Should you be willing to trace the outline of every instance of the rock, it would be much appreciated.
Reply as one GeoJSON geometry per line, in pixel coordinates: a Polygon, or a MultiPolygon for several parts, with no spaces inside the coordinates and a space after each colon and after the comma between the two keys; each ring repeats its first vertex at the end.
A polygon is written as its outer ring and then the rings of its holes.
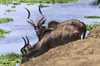
{"type": "Polygon", "coordinates": [[[86,38],[82,40],[79,40],[67,43],[67,44],[59,46],[55,48],[50,49],[50,50],[42,55],[32,59],[32,60],[29,61],[20,65],[21,66],[100,66],[100,40],[99,36],[100,38],[99,32],[100,34],[100,27],[97,27],[91,30],[86,38]]]}

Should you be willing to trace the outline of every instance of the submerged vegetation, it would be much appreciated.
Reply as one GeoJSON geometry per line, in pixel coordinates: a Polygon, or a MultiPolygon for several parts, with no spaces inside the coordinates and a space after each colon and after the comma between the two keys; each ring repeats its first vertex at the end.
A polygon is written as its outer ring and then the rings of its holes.
{"type": "Polygon", "coordinates": [[[11,6],[11,8],[16,8],[16,6],[11,6]]]}
{"type": "Polygon", "coordinates": [[[0,23],[4,23],[8,22],[13,21],[13,18],[0,18],[0,23]]]}
{"type": "Polygon", "coordinates": [[[15,5],[20,5],[20,3],[18,2],[15,2],[11,4],[15,5]]]}
{"type": "Polygon", "coordinates": [[[22,55],[17,53],[11,52],[13,53],[9,53],[0,55],[0,66],[16,66],[16,63],[21,63],[21,59],[22,55]]]}
{"type": "Polygon", "coordinates": [[[17,10],[12,10],[8,9],[8,10],[5,11],[7,12],[15,12],[17,10]]]}
{"type": "Polygon", "coordinates": [[[2,29],[0,27],[0,37],[4,37],[4,34],[8,34],[12,32],[11,31],[2,29]]]}
{"type": "MultiPolygon", "coordinates": [[[[49,7],[48,5],[41,5],[40,8],[49,7]]],[[[39,7],[39,6],[38,5],[38,7],[39,7]]]]}
{"type": "Polygon", "coordinates": [[[38,3],[63,3],[76,2],[80,0],[33,0],[35,1],[31,0],[31,2],[38,3]]]}
{"type": "Polygon", "coordinates": [[[84,18],[92,18],[93,19],[100,18],[100,16],[91,16],[87,15],[89,16],[84,16],[84,18]]]}
{"type": "MultiPolygon", "coordinates": [[[[0,27],[0,37],[4,37],[4,34],[8,34],[12,32],[11,31],[2,29],[0,27]]],[[[0,18],[0,23],[7,23],[5,22],[13,21],[13,19],[11,18],[0,18]]]]}
{"type": "Polygon", "coordinates": [[[99,5],[100,4],[100,0],[97,0],[97,5],[99,5]]]}
{"type": "Polygon", "coordinates": [[[25,5],[34,5],[34,3],[28,3],[25,5]]]}
{"type": "Polygon", "coordinates": [[[89,30],[89,31],[94,28],[98,26],[100,26],[100,22],[93,22],[93,24],[89,24],[89,26],[87,23],[86,27],[87,25],[87,30],[89,30]]]}

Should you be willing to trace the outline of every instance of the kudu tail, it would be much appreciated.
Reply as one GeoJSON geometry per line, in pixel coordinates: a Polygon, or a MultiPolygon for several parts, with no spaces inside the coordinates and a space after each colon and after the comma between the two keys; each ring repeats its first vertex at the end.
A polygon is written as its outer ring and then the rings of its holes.
{"type": "Polygon", "coordinates": [[[86,33],[86,27],[84,29],[83,38],[84,40],[86,33]]]}

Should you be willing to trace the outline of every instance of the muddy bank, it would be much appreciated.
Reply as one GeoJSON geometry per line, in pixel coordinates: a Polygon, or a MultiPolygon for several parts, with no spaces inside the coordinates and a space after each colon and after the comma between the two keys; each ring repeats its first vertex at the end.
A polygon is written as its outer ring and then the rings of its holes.
{"type": "Polygon", "coordinates": [[[19,66],[34,66],[32,65],[37,66],[67,66],[65,65],[70,66],[100,66],[100,37],[97,36],[100,36],[100,26],[98,27],[97,27],[91,30],[88,35],[84,40],[79,40],[72,42],[69,43],[61,46],[59,46],[55,48],[51,49],[47,52],[42,55],[35,58],[30,61],[27,62],[19,66]],[[98,37],[95,37],[96,36],[98,37]]]}

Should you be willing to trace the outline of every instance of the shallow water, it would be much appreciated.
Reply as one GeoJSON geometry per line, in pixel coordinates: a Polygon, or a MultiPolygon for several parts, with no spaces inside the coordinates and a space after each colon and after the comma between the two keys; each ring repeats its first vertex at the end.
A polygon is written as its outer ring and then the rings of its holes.
{"type": "MultiPolygon", "coordinates": [[[[40,4],[28,5],[24,4],[26,3],[22,3],[21,5],[17,5],[16,8],[11,8],[12,5],[7,5],[9,6],[4,5],[0,5],[1,8],[2,6],[2,9],[0,11],[0,17],[3,17],[14,18],[14,21],[6,23],[0,24],[0,28],[7,29],[5,30],[9,30],[13,31],[9,34],[4,35],[7,37],[0,38],[0,54],[9,52],[13,52],[20,53],[20,47],[21,49],[24,45],[24,42],[22,38],[23,35],[25,37],[27,35],[30,41],[31,46],[32,44],[37,42],[38,40],[38,39],[34,30],[33,26],[32,26],[26,21],[27,17],[27,11],[23,8],[26,7],[30,10],[31,14],[30,20],[31,19],[35,22],[33,23],[37,23],[38,21],[41,17],[41,16],[38,10],[38,7],[36,7],[40,4]],[[16,10],[16,12],[12,12],[8,13],[5,12],[6,9],[9,9],[16,10]],[[6,15],[3,14],[6,13],[6,15]]],[[[86,24],[93,24],[93,21],[98,21],[99,23],[100,19],[88,19],[84,18],[84,16],[91,15],[95,15],[100,16],[99,13],[100,15],[100,10],[97,5],[92,4],[93,1],[92,0],[90,1],[83,0],[83,1],[77,3],[61,4],[45,4],[50,6],[51,7],[43,8],[41,9],[44,15],[45,20],[46,18],[46,23],[44,25],[48,26],[47,25],[47,24],[49,21],[53,20],[62,21],[72,19],[78,19],[82,21],[86,24]]]]}

